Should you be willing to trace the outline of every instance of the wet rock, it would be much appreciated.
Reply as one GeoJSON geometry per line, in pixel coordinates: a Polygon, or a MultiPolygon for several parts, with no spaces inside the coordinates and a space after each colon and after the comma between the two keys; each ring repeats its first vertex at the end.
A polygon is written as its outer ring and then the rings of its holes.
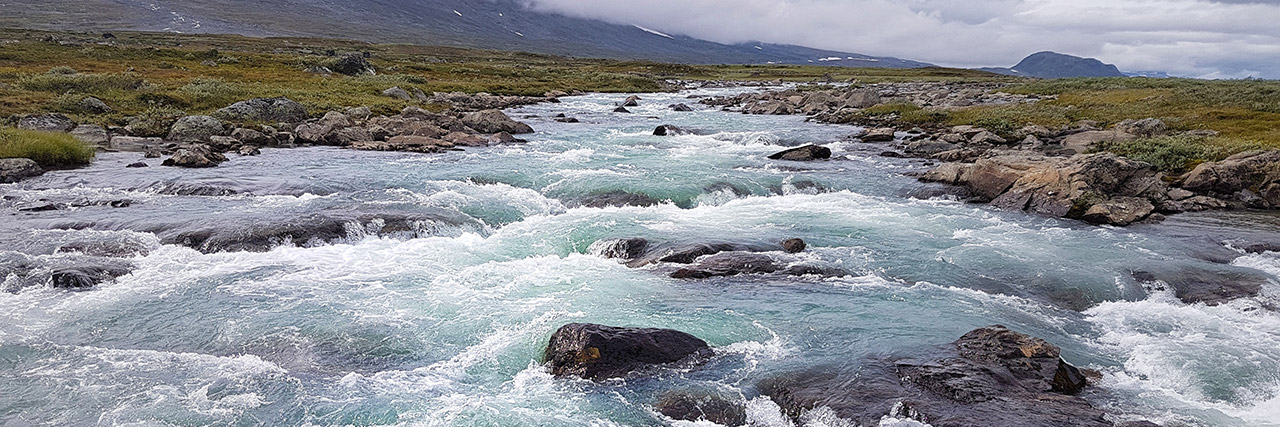
{"type": "Polygon", "coordinates": [[[634,107],[639,106],[639,102],[640,98],[636,95],[632,95],[627,98],[620,106],[627,107],[634,107]]]}
{"type": "Polygon", "coordinates": [[[17,126],[20,129],[51,132],[69,132],[76,127],[76,123],[71,119],[65,115],[54,113],[49,114],[33,115],[24,117],[19,120],[17,126]]]}
{"type": "Polygon", "coordinates": [[[1195,168],[1182,182],[1182,188],[1198,193],[1223,199],[1239,201],[1251,207],[1273,209],[1280,208],[1280,150],[1257,150],[1236,154],[1221,161],[1202,164],[1195,168]]]}
{"type": "Polygon", "coordinates": [[[781,242],[781,245],[784,251],[788,253],[797,253],[801,252],[805,250],[807,246],[805,242],[802,239],[795,238],[791,239],[788,239],[781,242]]]}
{"type": "Polygon", "coordinates": [[[578,203],[584,207],[593,208],[616,207],[634,206],[639,207],[647,207],[656,206],[662,202],[647,195],[620,191],[614,191],[605,193],[591,195],[581,199],[578,203]]]}
{"type": "Polygon", "coordinates": [[[241,193],[233,188],[215,184],[182,182],[176,182],[174,183],[161,184],[151,187],[156,194],[164,195],[181,196],[195,196],[216,197],[232,195],[241,193]]]}
{"type": "Polygon", "coordinates": [[[679,104],[675,104],[668,106],[672,111],[681,112],[691,112],[695,110],[687,105],[682,103],[677,103],[679,104]]]}
{"type": "Polygon", "coordinates": [[[190,168],[204,168],[215,167],[219,164],[228,160],[225,156],[206,145],[195,144],[178,149],[170,158],[165,160],[162,164],[164,166],[172,166],[190,168]]]}
{"type": "Polygon", "coordinates": [[[522,134],[533,133],[534,131],[529,125],[513,120],[500,110],[493,109],[469,113],[463,116],[461,120],[463,124],[479,132],[493,134],[491,133],[507,132],[513,134],[522,134]]]}
{"type": "Polygon", "coordinates": [[[702,257],[728,251],[757,252],[764,252],[777,249],[772,247],[720,242],[702,242],[698,243],[670,243],[659,245],[650,245],[648,252],[642,257],[633,260],[626,265],[633,268],[658,263],[667,263],[690,264],[702,257]]]}
{"type": "Polygon", "coordinates": [[[624,107],[619,106],[612,111],[615,113],[632,113],[624,107]]]}
{"type": "Polygon", "coordinates": [[[42,175],[44,171],[37,163],[30,159],[22,158],[8,158],[4,159],[0,159],[0,183],[15,183],[25,179],[42,175]]]}
{"type": "Polygon", "coordinates": [[[683,332],[667,329],[610,327],[602,325],[573,323],[561,327],[551,336],[544,358],[554,376],[576,376],[596,380],[626,376],[636,371],[677,362],[697,362],[710,356],[712,351],[705,341],[683,332]]]}
{"type": "Polygon", "coordinates": [[[50,285],[55,288],[72,289],[86,289],[91,288],[99,284],[112,281],[119,277],[129,273],[130,269],[117,265],[89,265],[83,266],[61,268],[52,272],[50,276],[50,285]]]}
{"type": "Polygon", "coordinates": [[[562,118],[556,118],[555,121],[562,123],[580,123],[580,120],[576,118],[569,117],[566,117],[562,118]]]}
{"type": "Polygon", "coordinates": [[[241,141],[228,136],[223,136],[215,135],[210,137],[210,141],[207,144],[211,149],[217,152],[226,152],[235,150],[242,145],[241,141]]]}
{"type": "Polygon", "coordinates": [[[904,158],[905,156],[904,154],[894,151],[884,151],[879,154],[880,157],[893,158],[904,158]]]}
{"type": "Polygon", "coordinates": [[[878,128],[869,130],[859,138],[864,142],[890,142],[895,140],[895,133],[893,128],[878,128]]]}
{"type": "Polygon", "coordinates": [[[70,132],[74,137],[84,143],[99,146],[108,146],[110,139],[109,135],[106,129],[97,125],[79,125],[70,132]]]}
{"type": "Polygon", "coordinates": [[[143,162],[139,161],[141,162],[136,162],[126,165],[127,168],[142,168],[149,167],[149,165],[145,162],[143,162]]]}
{"type": "Polygon", "coordinates": [[[259,131],[246,128],[237,128],[229,135],[233,138],[245,144],[257,146],[262,146],[275,145],[276,140],[259,131]]]}
{"type": "Polygon", "coordinates": [[[686,135],[693,134],[693,132],[673,125],[661,125],[654,130],[653,135],[658,136],[667,136],[686,135]]]}
{"type": "Polygon", "coordinates": [[[1097,224],[1108,224],[1120,226],[1130,225],[1149,216],[1155,209],[1154,205],[1147,199],[1134,197],[1117,197],[1092,205],[1080,218],[1085,221],[1097,224]]]}
{"type": "Polygon", "coordinates": [[[787,150],[768,156],[769,159],[777,160],[800,161],[808,161],[822,159],[829,159],[832,153],[829,148],[811,144],[787,150]]]}
{"type": "Polygon", "coordinates": [[[852,368],[840,367],[790,373],[764,380],[758,385],[761,392],[770,397],[791,417],[798,419],[807,411],[825,406],[841,417],[863,425],[876,425],[886,413],[939,426],[1000,425],[1065,427],[1070,426],[1112,427],[1102,411],[1075,395],[1087,382],[1079,371],[1061,359],[1059,349],[1043,340],[1008,330],[1000,325],[970,331],[951,345],[937,350],[935,354],[912,358],[866,360],[852,368]]]}
{"type": "Polygon", "coordinates": [[[238,154],[242,156],[256,156],[261,154],[261,150],[258,147],[249,145],[245,145],[238,150],[238,154]]]}
{"type": "Polygon", "coordinates": [[[1227,202],[1214,198],[1206,196],[1195,196],[1181,200],[1171,200],[1161,203],[1158,208],[1159,212],[1166,213],[1198,212],[1202,211],[1227,209],[1231,207],[1227,202]]]}
{"type": "Polygon", "coordinates": [[[632,260],[644,255],[649,246],[649,242],[643,238],[626,238],[622,239],[612,239],[596,241],[588,248],[588,252],[595,255],[611,259],[632,260]]]}
{"type": "Polygon", "coordinates": [[[222,135],[224,131],[222,122],[212,116],[188,116],[180,119],[173,125],[167,137],[167,140],[180,142],[200,142],[207,143],[211,141],[211,137],[217,135],[222,135]]]}
{"type": "Polygon", "coordinates": [[[408,135],[409,136],[399,136],[393,137],[384,142],[374,141],[358,142],[350,144],[347,148],[360,150],[375,151],[393,151],[427,153],[435,153],[444,151],[455,147],[452,143],[439,139],[429,137],[408,135]]]}
{"type": "Polygon", "coordinates": [[[436,209],[425,209],[411,213],[343,211],[335,210],[301,216],[279,217],[260,217],[244,221],[230,222],[211,220],[186,221],[174,224],[157,224],[141,227],[135,231],[151,232],[159,236],[162,243],[186,246],[206,253],[227,252],[265,252],[280,246],[292,246],[303,247],[341,242],[352,237],[374,236],[410,238],[432,236],[439,227],[478,227],[474,220],[462,214],[436,209]]]}
{"type": "Polygon", "coordinates": [[[660,413],[675,420],[690,421],[707,421],[726,426],[740,426],[746,424],[746,409],[744,403],[715,392],[695,390],[681,390],[664,393],[653,406],[660,413]]]}
{"type": "Polygon", "coordinates": [[[698,261],[696,265],[680,269],[670,274],[670,277],[680,279],[699,279],[713,277],[720,277],[744,274],[760,274],[777,272],[785,268],[785,264],[766,254],[746,252],[722,252],[707,257],[698,261]]]}
{"type": "Polygon", "coordinates": [[[257,98],[239,102],[216,111],[213,116],[219,119],[231,122],[282,123],[297,123],[307,120],[308,116],[306,109],[302,105],[287,98],[257,98]]]}
{"type": "Polygon", "coordinates": [[[1182,267],[1160,270],[1135,271],[1131,274],[1134,279],[1145,286],[1161,289],[1163,284],[1173,288],[1175,297],[1187,304],[1203,303],[1209,306],[1215,306],[1235,299],[1256,297],[1267,282],[1265,277],[1245,269],[1222,267],[1213,269],[1189,267],[1182,267]]]}

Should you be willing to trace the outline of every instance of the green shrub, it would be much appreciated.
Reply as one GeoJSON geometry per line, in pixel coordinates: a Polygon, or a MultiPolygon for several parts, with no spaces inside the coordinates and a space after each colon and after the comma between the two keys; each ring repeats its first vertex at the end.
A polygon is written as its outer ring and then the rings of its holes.
{"type": "Polygon", "coordinates": [[[61,94],[71,92],[93,94],[116,90],[136,90],[144,86],[144,80],[134,73],[107,74],[48,74],[31,75],[21,78],[17,85],[27,90],[49,92],[61,94]]]}
{"type": "Polygon", "coordinates": [[[1103,144],[1100,149],[1151,164],[1158,170],[1174,173],[1186,172],[1203,162],[1217,161],[1238,153],[1266,147],[1261,143],[1218,139],[1202,136],[1179,135],[1144,138],[1131,141],[1119,141],[1103,144]]]}
{"type": "Polygon", "coordinates": [[[64,133],[31,131],[11,128],[0,128],[0,158],[28,158],[45,167],[55,167],[78,166],[87,164],[93,159],[95,152],[94,147],[84,143],[69,134],[64,133]]]}
{"type": "Polygon", "coordinates": [[[71,67],[67,66],[58,66],[50,69],[46,74],[53,75],[73,75],[78,74],[78,71],[71,67]]]}

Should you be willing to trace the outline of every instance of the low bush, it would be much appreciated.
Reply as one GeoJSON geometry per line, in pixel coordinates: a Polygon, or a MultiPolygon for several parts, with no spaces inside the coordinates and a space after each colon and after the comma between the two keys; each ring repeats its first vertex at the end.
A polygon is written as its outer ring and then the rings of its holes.
{"type": "Polygon", "coordinates": [[[1186,172],[1203,162],[1217,161],[1238,153],[1251,150],[1265,148],[1265,144],[1228,140],[1203,136],[1183,135],[1136,139],[1132,141],[1121,141],[1106,143],[1100,149],[1137,160],[1149,163],[1159,170],[1174,173],[1186,172]]]}
{"type": "Polygon", "coordinates": [[[93,159],[95,152],[94,147],[84,143],[69,134],[53,132],[43,132],[9,128],[0,128],[0,158],[29,158],[44,167],[58,167],[79,166],[87,164],[93,159]]]}
{"type": "Polygon", "coordinates": [[[44,74],[30,75],[19,79],[18,86],[26,90],[48,92],[60,94],[71,92],[93,94],[117,90],[136,90],[142,87],[145,83],[143,79],[134,73],[104,74],[74,74],[46,73],[44,74]]]}

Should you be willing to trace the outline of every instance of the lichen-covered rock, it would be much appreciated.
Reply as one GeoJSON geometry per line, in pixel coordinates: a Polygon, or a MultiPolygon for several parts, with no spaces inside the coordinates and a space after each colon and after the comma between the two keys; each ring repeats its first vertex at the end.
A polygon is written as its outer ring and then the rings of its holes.
{"type": "Polygon", "coordinates": [[[0,183],[14,183],[25,179],[42,175],[44,172],[36,162],[30,159],[22,158],[6,158],[0,160],[0,183]]]}
{"type": "Polygon", "coordinates": [[[171,157],[163,162],[163,166],[172,166],[190,168],[205,168],[214,167],[228,159],[225,156],[206,145],[198,144],[193,144],[177,150],[171,157]]]}
{"type": "Polygon", "coordinates": [[[238,102],[214,112],[213,116],[222,120],[240,123],[250,122],[257,123],[296,123],[304,121],[308,118],[307,109],[298,103],[286,98],[257,98],[238,102]]]}
{"type": "Polygon", "coordinates": [[[1273,209],[1280,208],[1280,150],[1256,150],[1233,155],[1221,161],[1201,164],[1188,174],[1181,184],[1182,188],[1198,193],[1238,202],[1251,207],[1273,209]]]}
{"type": "Polygon", "coordinates": [[[216,135],[223,135],[224,129],[222,122],[216,118],[209,116],[188,116],[180,119],[172,126],[166,139],[171,141],[184,142],[197,142],[206,143],[210,142],[212,137],[216,135]]]}
{"type": "Polygon", "coordinates": [[[69,132],[76,127],[76,123],[71,119],[65,115],[54,113],[49,114],[33,115],[24,117],[19,120],[17,126],[20,129],[51,132],[69,132]]]}

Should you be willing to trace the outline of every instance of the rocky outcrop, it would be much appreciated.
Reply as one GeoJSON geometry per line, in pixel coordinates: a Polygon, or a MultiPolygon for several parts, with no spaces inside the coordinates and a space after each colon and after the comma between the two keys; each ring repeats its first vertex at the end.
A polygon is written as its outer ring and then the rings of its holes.
{"type": "Polygon", "coordinates": [[[71,131],[72,136],[84,143],[96,146],[104,147],[109,146],[110,136],[106,129],[97,125],[79,125],[71,131]]]}
{"type": "Polygon", "coordinates": [[[166,139],[170,141],[183,142],[197,142],[206,143],[211,142],[212,137],[218,135],[223,135],[224,129],[222,122],[216,118],[209,116],[188,116],[180,119],[172,126],[166,139]]]}
{"type": "Polygon", "coordinates": [[[649,207],[659,205],[661,201],[652,197],[647,195],[622,191],[613,191],[586,196],[576,202],[577,205],[590,208],[621,207],[631,206],[640,207],[649,207]]]}
{"type": "Polygon", "coordinates": [[[179,149],[173,153],[172,157],[163,161],[163,166],[171,166],[189,168],[204,168],[215,167],[221,163],[227,161],[227,158],[222,154],[206,145],[198,144],[194,144],[179,149]]]}
{"type": "Polygon", "coordinates": [[[559,328],[551,337],[543,358],[554,376],[575,376],[596,380],[626,376],[636,371],[679,362],[698,362],[712,355],[712,351],[705,341],[683,332],[667,329],[613,327],[605,325],[573,323],[559,328]]]}
{"type": "Polygon", "coordinates": [[[666,136],[687,135],[694,134],[694,132],[689,130],[672,125],[662,125],[654,129],[653,136],[666,136]]]}
{"type": "Polygon", "coordinates": [[[812,144],[808,144],[803,146],[782,151],[768,156],[769,159],[776,160],[801,161],[808,161],[824,159],[829,159],[833,153],[829,148],[812,144]]]}
{"type": "Polygon", "coordinates": [[[670,274],[670,277],[680,279],[702,279],[714,277],[725,277],[746,274],[777,274],[795,276],[815,275],[832,277],[847,275],[844,271],[838,269],[805,262],[791,255],[761,253],[738,251],[726,251],[700,258],[690,266],[682,268],[670,274]]]}
{"type": "Polygon", "coordinates": [[[1266,277],[1248,269],[1219,266],[1208,268],[1182,266],[1172,268],[1143,270],[1131,272],[1133,279],[1151,291],[1166,291],[1170,288],[1178,299],[1188,304],[1204,304],[1210,306],[1216,306],[1236,299],[1257,297],[1268,281],[1266,277]]]}
{"type": "Polygon", "coordinates": [[[54,113],[49,114],[33,115],[24,117],[18,120],[17,127],[20,129],[50,132],[69,132],[76,127],[76,123],[71,119],[65,115],[54,113]]]}
{"type": "Polygon", "coordinates": [[[0,183],[15,183],[25,179],[42,175],[44,171],[36,162],[30,159],[22,158],[8,158],[4,159],[0,159],[0,183]]]}
{"type": "Polygon", "coordinates": [[[1197,167],[1182,180],[1181,187],[1194,192],[1235,202],[1249,207],[1271,209],[1280,208],[1280,150],[1258,150],[1236,154],[1221,161],[1202,164],[1197,167]]]}
{"type": "Polygon", "coordinates": [[[248,123],[298,123],[306,120],[308,116],[306,109],[302,105],[287,98],[257,98],[249,100],[238,102],[216,111],[212,116],[229,122],[248,123]]]}
{"type": "Polygon", "coordinates": [[[926,173],[920,180],[966,186],[979,198],[1001,208],[1026,211],[1054,216],[1081,219],[1100,224],[1128,225],[1146,218],[1155,211],[1155,206],[1167,200],[1168,187],[1149,164],[1106,153],[1099,153],[1062,158],[1017,154],[980,159],[972,164],[948,163],[926,173]]]}
{"type": "Polygon", "coordinates": [[[793,239],[788,239],[781,242],[780,245],[786,253],[798,253],[802,252],[806,249],[807,245],[805,241],[801,239],[797,238],[791,238],[793,239]]]}
{"type": "Polygon", "coordinates": [[[1045,341],[998,326],[975,329],[933,355],[911,358],[866,360],[855,369],[839,367],[787,374],[764,380],[758,386],[761,392],[774,400],[790,416],[798,420],[806,411],[825,406],[841,417],[862,425],[877,425],[883,415],[917,420],[935,426],[1014,425],[1056,427],[1081,426],[1112,427],[1103,412],[1076,395],[1089,383],[1082,372],[1062,359],[1059,348],[1045,341]]]}

